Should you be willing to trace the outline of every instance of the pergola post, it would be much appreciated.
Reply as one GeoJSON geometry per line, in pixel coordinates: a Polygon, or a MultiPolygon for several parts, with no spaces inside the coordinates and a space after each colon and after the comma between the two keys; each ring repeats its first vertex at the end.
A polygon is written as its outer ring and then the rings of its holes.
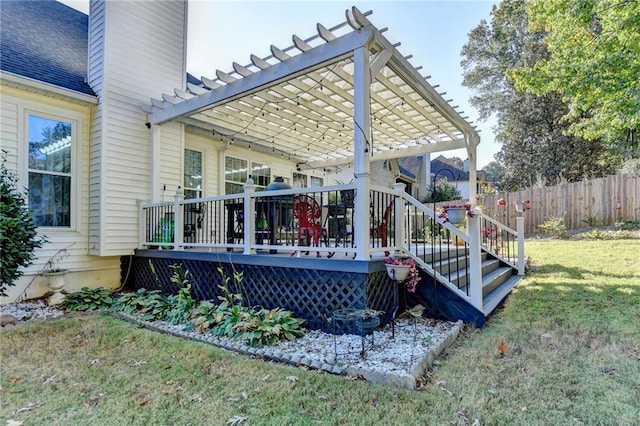
{"type": "Polygon", "coordinates": [[[467,150],[469,162],[469,168],[468,172],[469,178],[469,200],[473,205],[476,201],[477,191],[477,144],[475,139],[469,133],[465,133],[465,141],[467,146],[467,150]]]}
{"type": "Polygon", "coordinates": [[[356,249],[356,260],[368,260],[370,256],[369,238],[370,220],[369,208],[370,190],[370,159],[369,152],[372,148],[369,143],[370,127],[370,92],[371,78],[369,64],[369,50],[367,46],[354,49],[354,163],[354,170],[356,190],[354,205],[358,220],[354,222],[354,241],[356,249]]]}

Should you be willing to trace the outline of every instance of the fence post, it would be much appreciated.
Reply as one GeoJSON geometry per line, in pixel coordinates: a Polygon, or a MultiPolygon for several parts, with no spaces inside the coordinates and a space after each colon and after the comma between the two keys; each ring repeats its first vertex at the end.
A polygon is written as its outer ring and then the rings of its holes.
{"type": "Polygon", "coordinates": [[[405,214],[404,207],[404,201],[402,194],[405,188],[405,183],[393,183],[393,189],[399,193],[395,194],[394,217],[394,246],[402,251],[403,246],[405,229],[404,228],[404,218],[405,214]]]}
{"type": "Polygon", "coordinates": [[[138,220],[138,243],[137,245],[139,249],[142,249],[144,245],[147,241],[146,235],[147,223],[147,218],[145,214],[144,205],[142,200],[137,200],[138,220]]]}
{"type": "Polygon", "coordinates": [[[255,206],[253,202],[252,196],[255,191],[255,186],[251,175],[249,175],[243,188],[244,190],[244,216],[243,220],[244,238],[243,237],[244,245],[243,254],[254,254],[255,250],[251,248],[255,243],[255,206]]]}
{"type": "Polygon", "coordinates": [[[517,219],[517,225],[516,229],[517,233],[518,253],[518,275],[525,275],[525,255],[524,232],[524,217],[520,216],[517,219]]]}
{"type": "Polygon", "coordinates": [[[184,195],[181,186],[178,187],[174,196],[174,250],[184,250],[184,229],[183,225],[184,221],[183,214],[182,203],[184,199],[184,195]]]}
{"type": "Polygon", "coordinates": [[[474,217],[468,216],[468,223],[469,245],[469,269],[470,279],[469,283],[470,287],[469,294],[472,305],[480,311],[484,313],[483,306],[482,279],[481,242],[480,221],[481,211],[473,209],[474,217]]]}

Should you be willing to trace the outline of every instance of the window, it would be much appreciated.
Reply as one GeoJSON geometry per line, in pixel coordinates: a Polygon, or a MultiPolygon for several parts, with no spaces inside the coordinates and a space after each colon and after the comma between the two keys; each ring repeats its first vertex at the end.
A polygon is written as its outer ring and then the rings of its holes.
{"type": "Polygon", "coordinates": [[[322,187],[323,185],[323,178],[321,177],[311,176],[310,180],[311,184],[311,187],[322,187]]]}
{"type": "Polygon", "coordinates": [[[225,194],[231,194],[243,192],[243,186],[245,183],[248,175],[247,171],[248,161],[231,157],[225,157],[225,194]]]}
{"type": "Polygon", "coordinates": [[[271,170],[269,166],[259,163],[253,162],[251,167],[252,173],[252,177],[257,190],[264,189],[271,181],[271,170]]]}
{"type": "Polygon", "coordinates": [[[28,119],[28,195],[29,208],[32,212],[35,225],[41,227],[71,227],[73,162],[72,148],[74,137],[74,129],[72,123],[29,114],[28,119]]]}
{"type": "Polygon", "coordinates": [[[307,175],[301,173],[295,172],[293,174],[293,187],[296,188],[306,188],[307,186],[307,175]]]}
{"type": "Polygon", "coordinates": [[[184,164],[184,179],[183,183],[184,189],[184,195],[185,199],[198,198],[202,196],[202,152],[189,149],[185,149],[184,164]]]}
{"type": "MultiPolygon", "coordinates": [[[[248,177],[249,173],[247,173],[249,162],[246,160],[230,157],[225,157],[225,193],[230,194],[241,193],[248,177]]],[[[271,170],[270,166],[256,162],[251,162],[251,175],[257,190],[264,189],[271,181],[271,170]]]]}

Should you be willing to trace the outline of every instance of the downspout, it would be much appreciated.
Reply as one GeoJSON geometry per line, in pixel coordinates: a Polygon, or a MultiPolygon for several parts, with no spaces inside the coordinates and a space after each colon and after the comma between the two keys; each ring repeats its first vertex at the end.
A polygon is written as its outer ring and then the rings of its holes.
{"type": "Polygon", "coordinates": [[[153,204],[160,201],[160,190],[161,185],[160,178],[160,162],[161,140],[161,126],[156,124],[150,124],[151,154],[151,176],[150,199],[153,204]]]}
{"type": "Polygon", "coordinates": [[[218,151],[218,195],[225,195],[225,154],[228,149],[230,145],[227,141],[218,151]]]}

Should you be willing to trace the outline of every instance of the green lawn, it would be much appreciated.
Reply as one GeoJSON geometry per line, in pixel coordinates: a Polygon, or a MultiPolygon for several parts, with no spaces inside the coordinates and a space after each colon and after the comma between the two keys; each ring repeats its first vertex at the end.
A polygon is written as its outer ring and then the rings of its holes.
{"type": "Polygon", "coordinates": [[[406,391],[260,361],[140,328],[105,315],[77,316],[0,331],[0,425],[12,420],[28,425],[45,424],[94,425],[202,425],[245,424],[249,425],[378,424],[390,425],[461,424],[523,424],[530,425],[581,424],[630,425],[640,423],[640,240],[613,241],[527,241],[527,250],[534,263],[534,272],[523,281],[483,329],[471,330],[441,357],[420,391],[406,391]],[[505,343],[504,357],[499,350],[501,341],[505,343]]]}

